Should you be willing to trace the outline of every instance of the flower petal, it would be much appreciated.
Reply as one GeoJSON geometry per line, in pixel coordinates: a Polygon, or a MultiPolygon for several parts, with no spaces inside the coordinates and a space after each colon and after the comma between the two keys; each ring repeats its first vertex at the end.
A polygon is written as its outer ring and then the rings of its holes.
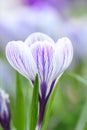
{"type": "Polygon", "coordinates": [[[45,93],[49,82],[49,78],[52,74],[53,70],[53,64],[52,60],[53,58],[54,48],[53,44],[45,41],[43,42],[37,42],[30,47],[30,49],[31,51],[37,66],[38,72],[40,78],[41,94],[45,96],[45,95],[47,93],[43,94],[43,90],[45,93]]]}
{"type": "Polygon", "coordinates": [[[72,60],[73,54],[73,48],[71,42],[68,38],[61,38],[63,39],[59,39],[57,43],[56,45],[55,43],[55,51],[53,57],[53,71],[51,76],[48,77],[50,78],[49,81],[51,82],[49,82],[46,95],[48,95],[48,94],[52,88],[50,88],[51,84],[52,84],[51,81],[55,82],[54,81],[56,80],[57,81],[60,77],[64,71],[66,68],[67,70],[67,68],[70,64],[72,60]]]}
{"type": "Polygon", "coordinates": [[[41,41],[39,42],[48,41],[50,43],[51,43],[55,44],[53,40],[48,36],[45,34],[38,32],[34,33],[33,33],[26,39],[25,43],[29,46],[35,43],[36,42],[41,41]]]}
{"type": "Polygon", "coordinates": [[[59,74],[65,70],[66,69],[67,69],[71,62],[73,57],[73,47],[70,40],[66,37],[59,39],[56,45],[54,57],[55,59],[57,56],[56,65],[58,65],[59,61],[57,55],[58,52],[59,54],[61,59],[60,62],[60,67],[61,65],[60,71],[59,71],[57,76],[59,76],[59,74]]]}
{"type": "Polygon", "coordinates": [[[19,72],[24,76],[27,78],[31,80],[34,80],[35,78],[35,76],[37,72],[37,68],[31,53],[28,46],[22,42],[20,41],[11,41],[13,42],[9,42],[6,47],[6,56],[10,64],[19,72]]]}

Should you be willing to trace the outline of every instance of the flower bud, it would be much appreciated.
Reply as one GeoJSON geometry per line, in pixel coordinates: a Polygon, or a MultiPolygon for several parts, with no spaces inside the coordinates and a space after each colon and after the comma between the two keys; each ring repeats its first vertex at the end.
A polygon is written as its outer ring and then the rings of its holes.
{"type": "Polygon", "coordinates": [[[0,91],[0,123],[3,128],[3,130],[10,130],[10,113],[9,102],[9,98],[8,94],[6,94],[1,88],[0,91]]]}

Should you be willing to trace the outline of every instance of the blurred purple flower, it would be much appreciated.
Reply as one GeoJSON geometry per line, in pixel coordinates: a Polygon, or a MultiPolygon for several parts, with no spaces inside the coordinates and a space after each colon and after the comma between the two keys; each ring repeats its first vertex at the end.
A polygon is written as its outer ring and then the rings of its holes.
{"type": "Polygon", "coordinates": [[[65,6],[66,7],[70,2],[70,0],[22,0],[24,4],[31,6],[37,6],[39,8],[43,6],[43,5],[47,5],[51,6],[60,11],[61,10],[62,12],[62,8],[63,10],[65,6]]]}
{"type": "Polygon", "coordinates": [[[53,37],[54,39],[57,38],[60,31],[61,30],[62,22],[60,15],[52,8],[48,6],[43,7],[41,10],[31,7],[33,8],[27,8],[21,7],[18,9],[7,11],[7,13],[0,17],[0,49],[5,48],[5,44],[10,41],[14,39],[14,40],[18,40],[19,39],[23,40],[30,34],[36,31],[38,31],[46,33],[53,37]]]}
{"type": "Polygon", "coordinates": [[[72,19],[72,20],[65,23],[63,27],[62,34],[61,32],[60,37],[66,36],[71,39],[71,40],[73,44],[75,54],[74,55],[75,64],[76,64],[76,60],[80,60],[84,58],[86,55],[87,57],[87,19],[86,18],[82,19],[84,18],[81,18],[76,20],[72,19]]]}
{"type": "Polygon", "coordinates": [[[10,95],[12,98],[15,96],[15,72],[13,71],[12,68],[9,66],[9,64],[6,62],[6,60],[3,60],[3,59],[2,60],[0,59],[0,79],[1,79],[1,86],[3,86],[3,89],[6,90],[10,95]],[[8,76],[8,75],[10,75],[8,76]],[[10,77],[11,76],[11,77],[10,77]],[[7,77],[8,77],[8,78],[7,77]]]}
{"type": "Polygon", "coordinates": [[[73,54],[73,50],[72,45],[69,39],[67,38],[63,38],[58,40],[56,44],[54,42],[50,37],[44,34],[40,33],[33,33],[24,41],[26,42],[18,41],[13,41],[8,43],[6,47],[6,56],[9,62],[17,71],[23,75],[28,79],[32,81],[32,83],[34,82],[36,74],[38,74],[39,80],[39,99],[40,107],[39,114],[38,125],[41,125],[43,119],[45,107],[47,101],[54,87],[55,82],[58,80],[61,75],[67,68],[70,64],[72,60],[73,54]]]}
{"type": "Polygon", "coordinates": [[[8,94],[6,94],[1,88],[0,91],[0,123],[3,128],[3,130],[10,130],[10,112],[9,103],[9,99],[8,94]]]}
{"type": "MultiPolygon", "coordinates": [[[[14,39],[14,40],[18,40],[19,39],[23,40],[30,34],[37,31],[43,32],[51,36],[55,39],[57,39],[61,30],[61,27],[63,23],[63,20],[60,15],[55,9],[50,6],[50,4],[46,4],[47,2],[45,1],[44,1],[40,3],[42,3],[43,3],[41,7],[41,5],[35,6],[29,6],[31,7],[25,6],[20,6],[17,8],[6,10],[2,13],[0,13],[0,51],[1,51],[5,48],[5,44],[10,41],[14,39]]],[[[37,0],[36,1],[35,3],[39,3],[41,2],[37,0]]],[[[29,2],[32,3],[32,1],[29,2]]],[[[50,3],[51,1],[49,2],[50,3]]]]}

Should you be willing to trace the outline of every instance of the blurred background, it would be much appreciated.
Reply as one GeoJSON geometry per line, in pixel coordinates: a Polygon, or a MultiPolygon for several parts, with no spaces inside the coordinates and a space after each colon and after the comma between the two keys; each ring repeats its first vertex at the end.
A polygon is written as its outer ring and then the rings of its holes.
{"type": "MultiPolygon", "coordinates": [[[[15,72],[11,66],[9,64],[6,59],[5,54],[5,47],[8,42],[12,40],[22,40],[24,41],[29,35],[30,34],[34,32],[41,32],[46,34],[53,38],[55,42],[60,38],[66,36],[70,38],[72,42],[74,49],[74,55],[72,63],[70,67],[64,74],[61,78],[52,109],[48,126],[48,130],[87,130],[87,0],[0,0],[0,86],[8,92],[10,96],[10,99],[14,101],[15,99],[15,83],[16,79],[15,72]]],[[[27,87],[23,87],[24,92],[26,88],[27,87]]],[[[22,77],[24,81],[28,81],[22,77]]]]}

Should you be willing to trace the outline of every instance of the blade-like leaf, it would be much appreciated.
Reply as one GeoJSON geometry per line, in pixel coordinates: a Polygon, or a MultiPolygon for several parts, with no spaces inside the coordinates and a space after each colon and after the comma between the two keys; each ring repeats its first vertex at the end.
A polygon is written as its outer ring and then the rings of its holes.
{"type": "Polygon", "coordinates": [[[84,104],[82,112],[76,126],[75,130],[84,130],[85,126],[87,122],[87,99],[85,103],[86,104],[84,104]]]}
{"type": "Polygon", "coordinates": [[[0,125],[0,130],[2,130],[2,127],[0,125]]]}
{"type": "Polygon", "coordinates": [[[17,72],[16,74],[16,106],[15,110],[16,116],[15,114],[16,118],[15,116],[16,120],[16,126],[17,130],[25,130],[25,106],[23,96],[22,88],[19,74],[17,72]]]}
{"type": "Polygon", "coordinates": [[[30,116],[30,130],[35,130],[36,125],[38,116],[38,101],[39,89],[39,85],[38,76],[37,74],[35,80],[34,85],[33,92],[31,105],[31,109],[30,113],[31,111],[30,116]]]}
{"type": "Polygon", "coordinates": [[[40,130],[46,130],[47,128],[47,126],[49,119],[52,106],[56,93],[58,85],[58,82],[60,81],[58,81],[55,86],[54,89],[51,94],[47,103],[46,107],[43,121],[42,125],[42,129],[40,130]]]}

